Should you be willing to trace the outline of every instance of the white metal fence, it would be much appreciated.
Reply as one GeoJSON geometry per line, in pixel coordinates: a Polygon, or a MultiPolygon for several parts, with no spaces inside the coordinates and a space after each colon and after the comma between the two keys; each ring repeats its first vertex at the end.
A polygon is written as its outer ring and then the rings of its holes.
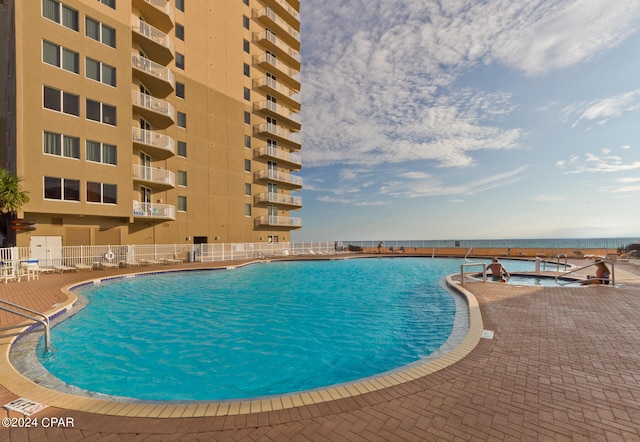
{"type": "Polygon", "coordinates": [[[277,256],[292,256],[299,255],[328,254],[343,250],[341,244],[334,242],[301,242],[297,243],[282,242],[278,243],[262,243],[184,244],[122,245],[70,246],[48,247],[22,247],[0,248],[0,260],[6,266],[17,266],[22,261],[37,261],[40,267],[71,266],[78,264],[93,266],[106,263],[118,263],[170,262],[174,261],[191,262],[211,262],[243,259],[266,258],[277,256]]]}

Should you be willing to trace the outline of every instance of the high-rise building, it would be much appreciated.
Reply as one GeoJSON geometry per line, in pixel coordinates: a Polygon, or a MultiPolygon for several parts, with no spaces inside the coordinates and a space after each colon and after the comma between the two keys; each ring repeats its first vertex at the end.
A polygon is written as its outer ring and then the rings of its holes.
{"type": "Polygon", "coordinates": [[[299,196],[301,159],[299,0],[0,0],[3,43],[0,68],[0,166],[18,175],[31,200],[18,216],[36,222],[36,231],[17,233],[17,246],[50,241],[66,245],[289,241],[291,231],[301,227],[301,218],[291,215],[303,205],[299,196]]]}

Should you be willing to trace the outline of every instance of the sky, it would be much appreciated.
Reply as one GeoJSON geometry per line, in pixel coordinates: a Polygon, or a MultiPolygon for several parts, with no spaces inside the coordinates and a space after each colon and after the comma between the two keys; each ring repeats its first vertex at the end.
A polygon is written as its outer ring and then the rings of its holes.
{"type": "Polygon", "coordinates": [[[625,237],[640,237],[640,2],[636,0],[326,0],[301,2],[302,108],[302,210],[291,215],[302,217],[303,229],[292,233],[293,241],[625,237]]]}

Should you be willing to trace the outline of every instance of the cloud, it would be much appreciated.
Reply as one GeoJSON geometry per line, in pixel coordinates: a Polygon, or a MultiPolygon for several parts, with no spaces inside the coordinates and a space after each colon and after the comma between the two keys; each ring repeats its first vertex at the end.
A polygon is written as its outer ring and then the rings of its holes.
{"type": "MultiPolygon", "coordinates": [[[[640,161],[634,160],[626,163],[622,157],[613,155],[611,156],[599,156],[592,153],[585,153],[583,161],[575,160],[571,161],[572,169],[563,173],[570,174],[597,173],[611,173],[632,171],[640,169],[640,161]]],[[[563,161],[558,162],[562,163],[563,161]]]]}
{"type": "MultiPolygon", "coordinates": [[[[543,74],[589,60],[623,40],[635,30],[634,23],[640,15],[640,3],[635,0],[529,0],[439,1],[410,0],[327,0],[302,5],[302,46],[304,86],[302,90],[303,137],[305,165],[313,167],[339,163],[370,168],[382,164],[394,164],[420,161],[440,167],[463,168],[476,165],[479,151],[520,149],[525,132],[521,128],[503,126],[504,120],[516,110],[513,96],[506,91],[459,87],[455,82],[475,67],[497,63],[531,76],[543,74]]],[[[597,103],[591,103],[581,113],[579,119],[613,117],[613,111],[597,111],[597,103]]]]}
{"type": "Polygon", "coordinates": [[[606,124],[611,118],[618,117],[625,113],[634,111],[640,109],[640,89],[626,92],[592,101],[574,103],[566,107],[563,111],[565,120],[571,119],[575,119],[571,126],[573,129],[582,121],[595,121],[598,125],[606,124]]]}

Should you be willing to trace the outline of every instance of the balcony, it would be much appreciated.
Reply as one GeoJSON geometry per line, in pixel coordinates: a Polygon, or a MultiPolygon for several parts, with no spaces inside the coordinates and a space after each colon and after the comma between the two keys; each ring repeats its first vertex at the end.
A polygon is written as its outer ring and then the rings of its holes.
{"type": "Polygon", "coordinates": [[[270,123],[265,123],[254,126],[254,135],[259,135],[263,137],[277,140],[279,142],[283,142],[292,148],[297,149],[301,149],[301,138],[299,133],[289,131],[289,130],[270,123]]]}
{"type": "Polygon", "coordinates": [[[271,215],[267,216],[263,216],[257,217],[254,221],[254,227],[263,226],[283,227],[292,228],[302,228],[302,218],[296,217],[286,217],[271,215]]]}
{"type": "Polygon", "coordinates": [[[154,167],[145,166],[134,164],[133,167],[133,179],[136,181],[142,182],[153,189],[158,190],[164,190],[175,187],[175,174],[171,171],[154,167]]]}
{"type": "Polygon", "coordinates": [[[285,163],[286,166],[292,169],[299,170],[302,166],[302,158],[299,154],[291,152],[286,151],[272,146],[265,146],[258,148],[254,151],[254,155],[257,157],[269,158],[278,160],[278,164],[285,163]]]}
{"type": "Polygon", "coordinates": [[[174,14],[170,3],[165,0],[133,0],[133,7],[138,9],[148,22],[152,23],[159,29],[165,32],[169,32],[174,26],[174,14]]]}
{"type": "Polygon", "coordinates": [[[164,204],[158,204],[141,202],[133,200],[133,214],[134,218],[154,219],[171,220],[175,220],[176,216],[175,206],[164,204]]]}
{"type": "Polygon", "coordinates": [[[265,5],[270,8],[279,16],[286,22],[293,26],[299,26],[300,20],[300,16],[299,12],[292,7],[286,0],[264,0],[265,5]]]}
{"type": "Polygon", "coordinates": [[[132,66],[147,87],[152,91],[154,96],[165,97],[175,90],[175,80],[172,72],[166,67],[152,61],[132,52],[132,66]]]}
{"type": "Polygon", "coordinates": [[[162,64],[166,64],[173,60],[175,53],[173,43],[167,34],[150,25],[138,17],[132,15],[132,21],[131,25],[133,33],[133,40],[138,43],[146,55],[150,58],[162,64]]]}
{"type": "Polygon", "coordinates": [[[301,117],[299,113],[291,112],[289,108],[268,100],[258,102],[254,103],[254,111],[262,113],[264,115],[271,116],[295,130],[301,130],[301,117]]]}
{"type": "Polygon", "coordinates": [[[279,60],[273,55],[265,53],[253,57],[253,64],[277,76],[280,81],[298,90],[300,89],[300,71],[291,68],[279,60]]]}
{"type": "Polygon", "coordinates": [[[152,125],[156,127],[165,128],[175,123],[175,111],[172,105],[166,101],[142,93],[132,89],[132,104],[139,114],[152,125]]]}
{"type": "Polygon", "coordinates": [[[175,142],[172,138],[162,134],[159,134],[155,132],[134,127],[132,130],[132,140],[135,146],[136,145],[152,152],[148,152],[158,159],[166,159],[175,155],[175,142]]]}
{"type": "Polygon", "coordinates": [[[265,203],[276,204],[280,206],[289,206],[294,208],[298,208],[302,207],[302,198],[300,197],[283,194],[272,192],[267,192],[259,194],[254,197],[254,202],[256,205],[265,203]]]}
{"type": "Polygon", "coordinates": [[[264,180],[276,182],[280,183],[292,188],[302,188],[302,178],[291,174],[274,170],[261,170],[254,173],[254,179],[257,181],[264,180]]]}
{"type": "Polygon", "coordinates": [[[253,34],[253,41],[260,43],[265,48],[273,52],[281,59],[288,64],[294,67],[298,70],[300,70],[300,53],[292,48],[292,47],[276,36],[273,32],[265,30],[261,32],[253,34]]]}
{"type": "Polygon", "coordinates": [[[300,96],[299,92],[293,90],[277,82],[275,79],[267,77],[262,77],[253,81],[253,87],[271,95],[275,97],[278,101],[282,102],[292,110],[300,110],[300,96]]]}
{"type": "Polygon", "coordinates": [[[279,16],[269,7],[266,7],[259,10],[253,10],[253,17],[260,22],[266,27],[277,33],[285,42],[295,49],[300,49],[300,33],[279,16]]]}

